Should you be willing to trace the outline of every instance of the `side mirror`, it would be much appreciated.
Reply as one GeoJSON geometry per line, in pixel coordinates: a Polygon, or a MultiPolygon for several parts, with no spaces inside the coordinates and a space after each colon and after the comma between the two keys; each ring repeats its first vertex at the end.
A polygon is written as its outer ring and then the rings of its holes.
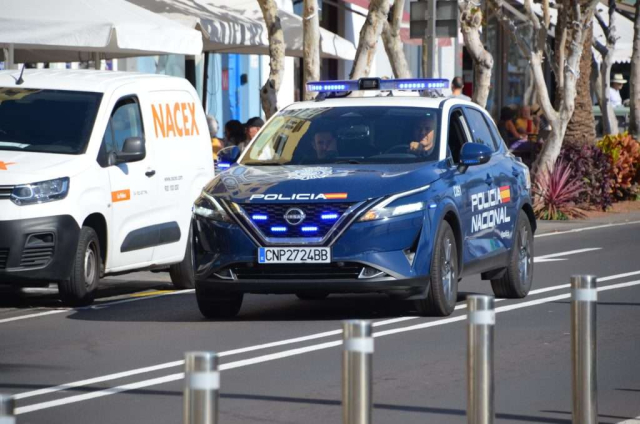
{"type": "Polygon", "coordinates": [[[116,164],[140,161],[146,157],[146,151],[144,139],[140,137],[130,137],[125,140],[122,151],[116,153],[116,164]]]}
{"type": "Polygon", "coordinates": [[[233,146],[229,146],[222,149],[218,152],[218,164],[225,164],[230,165],[236,162],[241,154],[241,149],[234,145],[233,146]]]}
{"type": "Polygon", "coordinates": [[[487,163],[490,159],[493,152],[490,148],[483,144],[475,143],[465,143],[461,150],[459,164],[458,168],[460,172],[465,172],[468,167],[471,166],[487,163]]]}

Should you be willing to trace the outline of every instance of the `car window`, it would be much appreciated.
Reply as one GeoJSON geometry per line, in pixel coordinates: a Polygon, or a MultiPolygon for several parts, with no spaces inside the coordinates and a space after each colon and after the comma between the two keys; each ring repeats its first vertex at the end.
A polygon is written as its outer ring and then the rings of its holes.
{"type": "Polygon", "coordinates": [[[464,117],[460,108],[451,112],[450,116],[449,125],[448,144],[449,152],[455,164],[459,163],[460,152],[463,145],[468,142],[467,134],[465,130],[464,121],[464,117]]]}
{"type": "Polygon", "coordinates": [[[110,120],[110,125],[112,132],[113,141],[115,148],[118,152],[122,151],[123,146],[126,139],[132,137],[144,137],[143,131],[140,110],[137,102],[133,98],[129,98],[120,101],[115,107],[110,120]]]}
{"type": "Polygon", "coordinates": [[[244,165],[309,165],[313,164],[362,163],[394,164],[437,161],[440,110],[431,108],[375,106],[344,106],[286,110],[281,112],[265,126],[256,140],[251,144],[240,163],[244,165]]]}
{"type": "Polygon", "coordinates": [[[466,108],[466,114],[474,142],[486,145],[488,147],[493,151],[497,151],[497,147],[493,139],[491,132],[483,115],[480,111],[470,108],[466,108]]]}

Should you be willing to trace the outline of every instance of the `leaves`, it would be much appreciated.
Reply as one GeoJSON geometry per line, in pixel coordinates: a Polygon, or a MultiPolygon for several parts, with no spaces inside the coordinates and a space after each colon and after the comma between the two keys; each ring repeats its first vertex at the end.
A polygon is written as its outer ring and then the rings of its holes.
{"type": "Polygon", "coordinates": [[[562,220],[570,218],[585,218],[584,210],[575,205],[580,195],[585,189],[581,180],[572,176],[572,167],[561,158],[551,170],[546,169],[537,175],[537,179],[533,188],[534,208],[534,212],[537,217],[541,219],[556,220],[562,220]]]}
{"type": "Polygon", "coordinates": [[[603,211],[608,209],[612,205],[613,199],[612,195],[613,191],[614,178],[609,156],[602,152],[599,148],[594,145],[588,144],[581,145],[570,143],[565,143],[559,156],[566,162],[572,164],[572,176],[582,181],[585,189],[578,197],[577,204],[586,209],[594,207],[603,211]]]}
{"type": "Polygon", "coordinates": [[[597,143],[597,147],[604,153],[609,156],[610,163],[612,167],[613,181],[613,193],[617,199],[621,200],[634,199],[639,192],[638,185],[640,178],[640,144],[632,136],[625,132],[625,133],[614,135],[607,135],[597,143]]]}

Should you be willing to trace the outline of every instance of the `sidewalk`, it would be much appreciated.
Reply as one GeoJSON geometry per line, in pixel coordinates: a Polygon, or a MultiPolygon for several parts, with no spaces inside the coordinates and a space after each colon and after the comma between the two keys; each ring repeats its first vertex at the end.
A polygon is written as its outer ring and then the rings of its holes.
{"type": "Polygon", "coordinates": [[[611,212],[588,212],[588,219],[578,220],[556,221],[549,221],[537,220],[538,227],[535,235],[575,230],[592,227],[621,224],[631,222],[640,222],[640,200],[633,202],[623,202],[615,204],[611,212]]]}

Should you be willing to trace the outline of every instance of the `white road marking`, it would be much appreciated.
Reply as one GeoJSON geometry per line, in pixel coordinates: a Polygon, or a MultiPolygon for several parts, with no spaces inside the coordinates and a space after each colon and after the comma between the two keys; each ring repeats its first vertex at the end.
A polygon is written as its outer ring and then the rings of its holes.
{"type": "Polygon", "coordinates": [[[564,259],[565,256],[568,256],[597,250],[601,250],[603,248],[597,247],[593,248],[587,248],[569,251],[556,253],[534,257],[534,263],[550,262],[555,261],[563,261],[568,259],[564,259]]]}
{"type": "Polygon", "coordinates": [[[629,221],[631,222],[616,223],[604,224],[595,226],[579,228],[563,231],[558,231],[549,233],[534,235],[535,238],[547,237],[565,234],[575,233],[593,230],[598,229],[613,227],[631,225],[636,224],[640,224],[640,221],[629,221]]]}
{"type": "Polygon", "coordinates": [[[37,313],[8,318],[0,319],[0,324],[5,323],[21,320],[39,317],[63,313],[68,312],[73,309],[56,309],[53,310],[37,313]]]}
{"type": "Polygon", "coordinates": [[[617,424],[640,424],[640,416],[638,416],[638,417],[620,422],[617,424]]]}
{"type": "MultiPolygon", "coordinates": [[[[184,373],[178,373],[165,376],[141,381],[111,388],[40,403],[20,407],[15,410],[16,415],[97,398],[119,393],[179,380],[184,378],[184,373]]],[[[224,364],[219,367],[221,371],[275,360],[338,346],[342,344],[340,340],[288,350],[224,364]]],[[[377,338],[401,333],[445,325],[450,323],[462,321],[467,319],[467,315],[457,316],[410,326],[375,332],[373,336],[377,338]]],[[[498,307],[494,312],[499,313],[521,309],[570,298],[572,293],[566,293],[560,295],[498,307]]],[[[640,285],[640,280],[616,284],[598,288],[598,291],[606,291],[640,285]]]]}

